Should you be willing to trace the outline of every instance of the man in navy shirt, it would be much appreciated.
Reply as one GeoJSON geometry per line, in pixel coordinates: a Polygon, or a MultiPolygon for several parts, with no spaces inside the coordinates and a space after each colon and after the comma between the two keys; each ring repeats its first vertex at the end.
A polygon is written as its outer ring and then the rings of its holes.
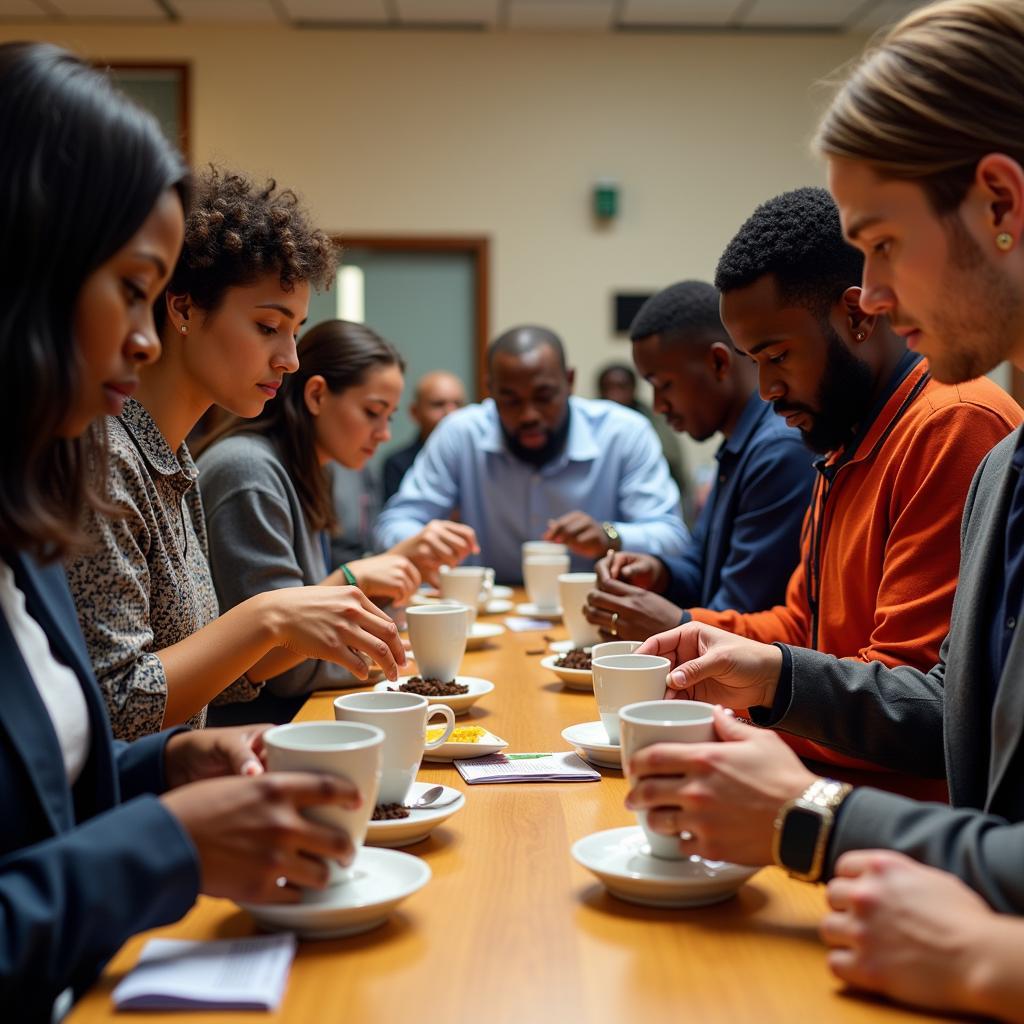
{"type": "Polygon", "coordinates": [[[722,433],[714,486],[687,547],[679,557],[624,552],[612,553],[598,565],[600,591],[591,594],[587,618],[608,632],[612,613],[616,636],[639,640],[678,624],[684,608],[695,606],[753,611],[782,602],[790,575],[798,562],[801,525],[809,502],[813,477],[812,459],[797,429],[786,426],[757,393],[757,371],[752,363],[735,352],[720,319],[718,291],[708,282],[685,281],[666,288],[643,304],[631,327],[634,362],[640,374],[654,386],[654,410],[664,415],[672,428],[701,441],[722,433]]]}

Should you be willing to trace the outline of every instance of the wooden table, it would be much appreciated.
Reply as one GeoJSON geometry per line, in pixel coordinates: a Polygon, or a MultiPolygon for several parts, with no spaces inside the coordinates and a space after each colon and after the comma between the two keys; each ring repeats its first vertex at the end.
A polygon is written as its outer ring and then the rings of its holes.
{"type": "MultiPolygon", "coordinates": [[[[429,1021],[433,1024],[555,1024],[561,1022],[740,1024],[831,1024],[935,1019],[846,993],[828,971],[816,928],[825,908],[822,888],[792,881],[776,868],[762,870],[730,902],[694,911],[646,909],[617,900],[569,856],[572,843],[589,833],[636,822],[622,804],[627,785],[619,772],[603,770],[601,783],[524,784],[466,787],[453,767],[424,764],[419,779],[469,789],[466,807],[410,851],[426,860],[434,873],[430,884],[403,904],[384,927],[358,937],[301,944],[280,1013],[114,1014],[109,992],[136,960],[144,940],[151,936],[209,939],[252,934],[252,920],[231,902],[203,897],[181,923],[130,940],[68,1019],[75,1024],[101,1020],[233,1024],[429,1021]]],[[[461,672],[493,680],[497,688],[457,722],[479,722],[510,741],[512,751],[564,750],[563,727],[597,718],[593,694],[568,690],[540,665],[543,633],[506,634],[488,649],[467,653],[461,672]]],[[[307,703],[299,719],[332,718],[332,694],[318,694],[307,703]]],[[[563,639],[560,626],[545,634],[563,639]]]]}

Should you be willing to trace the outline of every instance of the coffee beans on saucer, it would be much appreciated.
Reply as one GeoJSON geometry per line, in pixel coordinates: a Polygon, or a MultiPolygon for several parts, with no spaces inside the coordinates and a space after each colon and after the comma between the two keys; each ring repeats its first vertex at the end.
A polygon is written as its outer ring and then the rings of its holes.
{"type": "Polygon", "coordinates": [[[556,667],[576,670],[591,671],[592,667],[592,658],[590,653],[581,648],[574,648],[558,659],[555,663],[556,667]]]}
{"type": "Polygon", "coordinates": [[[378,804],[373,811],[371,820],[376,821],[405,819],[409,817],[411,811],[406,807],[399,803],[378,804]]]}
{"type": "Polygon", "coordinates": [[[427,697],[439,697],[461,695],[469,693],[469,685],[456,683],[454,680],[444,681],[435,678],[425,679],[419,676],[414,676],[395,688],[389,689],[412,693],[427,697]]]}

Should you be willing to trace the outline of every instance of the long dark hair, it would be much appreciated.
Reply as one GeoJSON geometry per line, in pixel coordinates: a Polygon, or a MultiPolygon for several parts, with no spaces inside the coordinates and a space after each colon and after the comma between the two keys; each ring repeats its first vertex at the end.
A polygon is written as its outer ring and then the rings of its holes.
{"type": "Polygon", "coordinates": [[[250,419],[234,417],[202,441],[196,451],[200,453],[225,437],[247,432],[258,433],[275,440],[288,473],[295,487],[309,527],[314,530],[333,528],[336,522],[328,479],[319,462],[316,451],[314,418],[309,412],[304,398],[307,380],[318,375],[323,377],[331,393],[336,395],[363,384],[369,371],[377,367],[396,366],[404,372],[406,364],[397,349],[366,325],[342,320],[329,320],[312,327],[298,343],[299,369],[286,377],[277,397],[266,404],[260,416],[250,419]]]}
{"type": "Polygon", "coordinates": [[[79,384],[78,359],[72,325],[76,298],[87,276],[114,254],[138,231],[163,193],[173,186],[187,200],[187,169],[163,136],[155,119],[115,90],[106,77],[64,50],[48,44],[12,43],[0,45],[0,359],[5,376],[0,414],[0,547],[29,550],[44,558],[58,558],[83,540],[77,525],[82,504],[101,502],[96,462],[103,462],[96,435],[64,440],[56,434],[72,408],[79,384]]]}

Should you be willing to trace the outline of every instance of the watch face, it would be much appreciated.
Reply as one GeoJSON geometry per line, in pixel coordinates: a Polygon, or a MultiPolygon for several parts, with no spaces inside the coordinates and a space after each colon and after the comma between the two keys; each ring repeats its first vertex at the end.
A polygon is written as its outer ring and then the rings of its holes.
{"type": "Polygon", "coordinates": [[[786,868],[796,873],[807,874],[813,866],[815,849],[822,822],[821,817],[815,812],[798,807],[792,807],[786,815],[780,845],[780,855],[786,868]]]}

